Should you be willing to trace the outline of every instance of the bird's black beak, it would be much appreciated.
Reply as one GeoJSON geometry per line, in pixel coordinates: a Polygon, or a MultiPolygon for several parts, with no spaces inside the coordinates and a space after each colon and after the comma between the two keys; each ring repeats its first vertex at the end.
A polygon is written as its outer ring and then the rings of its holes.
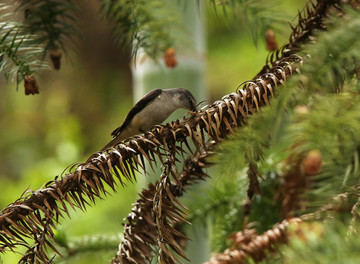
{"type": "Polygon", "coordinates": [[[191,111],[195,112],[196,110],[196,105],[192,104],[191,107],[191,111]]]}
{"type": "Polygon", "coordinates": [[[195,105],[195,103],[194,99],[190,99],[189,97],[188,101],[189,105],[188,103],[189,108],[188,109],[194,112],[196,111],[196,106],[198,105],[195,105]]]}

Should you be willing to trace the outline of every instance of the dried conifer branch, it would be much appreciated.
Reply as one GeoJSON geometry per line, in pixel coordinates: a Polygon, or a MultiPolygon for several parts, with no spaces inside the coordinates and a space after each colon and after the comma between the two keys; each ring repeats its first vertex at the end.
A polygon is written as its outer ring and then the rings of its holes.
{"type": "Polygon", "coordinates": [[[165,167],[160,179],[160,180],[156,186],[156,192],[153,201],[153,206],[152,210],[154,215],[154,221],[156,225],[158,235],[157,236],[157,243],[159,250],[158,263],[163,264],[174,264],[178,263],[178,259],[171,251],[171,249],[182,258],[187,259],[181,247],[177,242],[174,236],[186,238],[187,237],[174,228],[175,223],[180,222],[184,222],[186,221],[184,217],[185,214],[183,210],[184,206],[176,198],[172,193],[170,189],[171,185],[170,177],[176,178],[175,173],[175,153],[171,150],[168,158],[165,163],[165,167]]]}
{"type": "MultiPolygon", "coordinates": [[[[136,202],[131,212],[126,219],[126,222],[124,226],[124,237],[119,246],[119,250],[111,262],[112,264],[129,263],[149,263],[155,254],[155,247],[158,234],[153,215],[153,202],[156,192],[156,186],[160,183],[158,182],[154,184],[150,183],[147,189],[144,189],[140,195],[140,197],[136,202]]],[[[206,160],[206,159],[211,153],[210,149],[216,144],[214,142],[210,142],[207,147],[207,151],[202,152],[200,155],[185,160],[182,172],[178,175],[176,180],[170,185],[170,191],[173,196],[178,197],[182,196],[185,189],[185,187],[206,179],[207,174],[202,170],[210,165],[206,160]]]]}
{"type": "Polygon", "coordinates": [[[35,263],[39,263],[39,259],[40,260],[45,263],[50,263],[55,256],[55,255],[50,258],[47,255],[46,250],[46,246],[49,246],[53,251],[61,256],[60,252],[59,252],[54,245],[56,241],[52,240],[54,235],[52,230],[55,226],[52,215],[46,215],[46,226],[42,227],[44,228],[43,232],[35,233],[32,234],[35,243],[30,247],[29,247],[27,251],[22,257],[19,261],[20,264],[35,263]]]}
{"type": "Polygon", "coordinates": [[[242,231],[237,232],[230,236],[234,242],[232,247],[228,249],[223,253],[212,256],[209,261],[203,264],[230,264],[235,263],[239,264],[244,263],[248,263],[248,259],[251,258],[256,262],[259,262],[265,259],[269,251],[273,251],[277,245],[287,242],[288,236],[286,229],[289,224],[295,223],[299,223],[302,221],[298,218],[292,218],[284,220],[278,225],[261,235],[257,235],[254,229],[249,229],[242,231]]]}
{"type": "Polygon", "coordinates": [[[147,189],[145,189],[141,192],[140,197],[136,202],[130,213],[126,219],[126,223],[124,225],[124,236],[123,240],[119,246],[119,250],[111,262],[112,264],[125,263],[150,263],[154,253],[154,245],[156,244],[157,230],[154,222],[152,209],[153,203],[153,198],[155,194],[155,184],[150,183],[147,189]]]}

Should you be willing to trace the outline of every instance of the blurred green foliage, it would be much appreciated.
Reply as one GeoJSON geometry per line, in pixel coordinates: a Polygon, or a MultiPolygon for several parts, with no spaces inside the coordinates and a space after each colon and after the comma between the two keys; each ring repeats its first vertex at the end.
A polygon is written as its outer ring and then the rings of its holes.
{"type": "MultiPolygon", "coordinates": [[[[241,14],[235,14],[229,13],[225,14],[221,11],[221,7],[215,12],[213,8],[208,8],[208,28],[208,81],[211,99],[216,100],[226,94],[233,92],[239,84],[244,81],[252,79],[261,69],[265,62],[268,52],[265,47],[265,36],[261,35],[258,39],[257,45],[255,45],[254,40],[245,25],[239,25],[241,14]]],[[[287,42],[291,31],[288,22],[292,22],[296,23],[295,17],[298,11],[305,5],[306,1],[302,0],[295,0],[293,1],[285,0],[273,1],[279,3],[274,9],[281,11],[277,11],[282,14],[283,23],[275,25],[278,27],[274,29],[279,47],[287,42]]]]}

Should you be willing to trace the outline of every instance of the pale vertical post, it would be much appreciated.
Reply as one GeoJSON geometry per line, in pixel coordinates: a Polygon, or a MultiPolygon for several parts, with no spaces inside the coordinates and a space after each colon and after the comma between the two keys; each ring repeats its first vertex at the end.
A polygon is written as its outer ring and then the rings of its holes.
{"type": "MultiPolygon", "coordinates": [[[[179,8],[185,30],[188,34],[187,43],[186,47],[175,44],[176,58],[179,64],[174,68],[168,68],[165,64],[163,58],[159,58],[156,62],[139,54],[136,64],[132,69],[134,84],[134,99],[136,103],[145,93],[156,88],[162,88],[162,89],[179,87],[188,89],[192,92],[198,101],[207,99],[206,80],[205,81],[206,67],[206,54],[205,31],[205,15],[203,1],[190,0],[186,2],[185,6],[179,8]]],[[[210,252],[207,231],[203,226],[194,225],[189,227],[187,233],[190,237],[191,241],[188,242],[186,253],[191,262],[196,264],[205,262],[209,257],[210,252]]],[[[159,166],[154,173],[149,170],[150,177],[139,177],[139,190],[146,186],[149,181],[154,181],[160,178],[161,170],[159,166]]],[[[179,109],[164,122],[168,122],[182,117],[188,111],[179,109]]]]}

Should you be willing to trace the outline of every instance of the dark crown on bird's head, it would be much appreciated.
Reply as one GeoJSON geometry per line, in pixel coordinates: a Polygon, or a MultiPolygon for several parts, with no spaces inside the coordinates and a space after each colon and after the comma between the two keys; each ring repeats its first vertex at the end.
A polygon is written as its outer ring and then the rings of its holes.
{"type": "Polygon", "coordinates": [[[174,97],[178,100],[179,106],[180,107],[185,108],[189,110],[194,111],[196,108],[196,100],[192,93],[186,89],[182,88],[175,88],[167,90],[172,93],[174,97]]]}

